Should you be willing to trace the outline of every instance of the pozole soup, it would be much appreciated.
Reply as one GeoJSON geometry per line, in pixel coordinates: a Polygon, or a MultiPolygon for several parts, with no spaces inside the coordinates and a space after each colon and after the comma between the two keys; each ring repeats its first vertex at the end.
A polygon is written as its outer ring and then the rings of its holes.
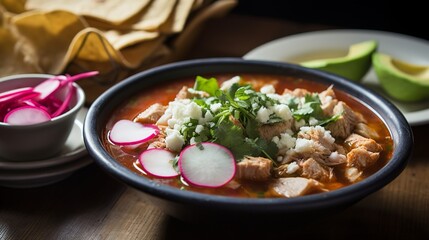
{"type": "Polygon", "coordinates": [[[135,173],[151,180],[187,191],[194,191],[225,196],[270,198],[279,197],[293,197],[335,190],[360,181],[383,167],[392,156],[393,144],[388,130],[382,120],[366,105],[336,88],[299,78],[262,74],[222,74],[182,79],[164,84],[156,85],[146,89],[117,108],[108,122],[102,136],[103,144],[109,153],[119,162],[135,173]]]}

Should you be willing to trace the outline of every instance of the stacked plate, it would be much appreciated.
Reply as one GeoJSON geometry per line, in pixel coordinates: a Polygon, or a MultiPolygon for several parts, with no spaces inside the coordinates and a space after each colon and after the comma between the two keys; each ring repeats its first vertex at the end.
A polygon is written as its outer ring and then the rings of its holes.
{"type": "Polygon", "coordinates": [[[90,164],[92,160],[87,154],[83,139],[83,122],[88,109],[83,108],[78,114],[71,132],[61,152],[52,158],[34,161],[20,162],[8,161],[0,158],[0,186],[19,188],[25,188],[45,186],[62,180],[71,175],[75,171],[90,164]]]}

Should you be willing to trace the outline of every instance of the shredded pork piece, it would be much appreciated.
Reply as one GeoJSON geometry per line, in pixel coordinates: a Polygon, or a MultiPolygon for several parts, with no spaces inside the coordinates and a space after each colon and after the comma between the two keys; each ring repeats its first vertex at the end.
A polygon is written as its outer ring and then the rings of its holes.
{"type": "Polygon", "coordinates": [[[334,174],[333,173],[333,169],[329,167],[323,166],[318,162],[315,160],[311,158],[309,158],[301,163],[302,171],[302,176],[324,182],[329,182],[335,180],[334,174]]]}
{"type": "Polygon", "coordinates": [[[283,95],[288,94],[289,94],[295,97],[300,97],[298,98],[304,97],[308,94],[310,94],[312,93],[307,90],[302,88],[296,88],[293,90],[292,90],[285,88],[283,92],[283,95]]]}
{"type": "Polygon", "coordinates": [[[366,124],[364,123],[358,123],[355,128],[354,132],[364,137],[369,138],[376,140],[378,140],[380,139],[380,135],[373,129],[366,124]]]}
{"type": "Polygon", "coordinates": [[[360,147],[362,147],[372,152],[380,152],[383,150],[380,144],[378,144],[375,140],[368,138],[366,138],[360,135],[356,134],[352,134],[345,140],[345,144],[346,144],[352,149],[360,147]]]}
{"type": "Polygon", "coordinates": [[[237,168],[236,177],[239,179],[255,181],[266,181],[270,179],[271,178],[272,162],[270,159],[265,158],[261,157],[257,157],[245,156],[242,161],[241,161],[237,164],[237,168]]]}
{"type": "Polygon", "coordinates": [[[323,111],[326,116],[330,116],[334,115],[333,112],[334,107],[337,105],[338,101],[336,98],[336,97],[332,84],[329,88],[319,94],[319,97],[321,101],[322,105],[321,107],[323,111]]]}
{"type": "Polygon", "coordinates": [[[274,196],[278,196],[290,198],[293,197],[301,196],[316,192],[324,191],[323,184],[315,180],[299,177],[288,177],[286,178],[281,178],[277,179],[270,185],[269,190],[274,196]]]}
{"type": "Polygon", "coordinates": [[[360,170],[364,169],[374,164],[378,159],[380,154],[377,151],[376,153],[369,151],[363,147],[359,147],[354,149],[347,153],[347,166],[351,167],[355,167],[360,170]]]}
{"type": "Polygon", "coordinates": [[[258,129],[259,134],[262,139],[269,140],[269,141],[274,138],[272,137],[278,136],[282,133],[291,128],[292,122],[293,121],[282,121],[284,122],[280,122],[271,124],[262,124],[258,129]]]}
{"type": "Polygon", "coordinates": [[[333,115],[340,114],[342,115],[336,121],[331,123],[326,126],[327,129],[330,130],[333,137],[338,138],[338,137],[344,139],[348,137],[353,131],[357,123],[361,122],[362,120],[361,116],[359,115],[355,112],[345,103],[341,101],[334,107],[333,111],[333,115]]]}
{"type": "Polygon", "coordinates": [[[208,93],[203,91],[199,91],[193,90],[187,87],[188,86],[183,86],[179,92],[177,93],[176,98],[177,99],[190,99],[196,97],[209,97],[209,95],[208,93]]]}
{"type": "Polygon", "coordinates": [[[158,103],[155,103],[145,110],[137,115],[137,117],[133,120],[136,122],[142,123],[145,124],[155,124],[160,118],[164,114],[167,107],[162,105],[158,103]]]}

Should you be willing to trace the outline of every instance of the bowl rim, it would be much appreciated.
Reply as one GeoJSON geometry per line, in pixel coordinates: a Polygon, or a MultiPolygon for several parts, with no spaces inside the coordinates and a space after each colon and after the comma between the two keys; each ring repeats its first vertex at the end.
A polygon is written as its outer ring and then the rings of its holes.
{"type": "Polygon", "coordinates": [[[156,197],[180,203],[190,204],[202,207],[213,207],[236,211],[249,210],[249,206],[255,212],[274,212],[280,208],[284,211],[295,212],[313,210],[354,202],[361,199],[385,186],[399,175],[405,167],[412,154],[413,146],[413,135],[410,126],[401,112],[390,102],[370,89],[366,89],[358,83],[353,82],[337,75],[288,63],[260,60],[250,60],[239,58],[206,58],[181,61],[160,66],[135,74],[118,83],[103,93],[93,102],[88,111],[84,124],[84,141],[88,151],[98,165],[112,175],[131,186],[156,197]],[[96,120],[102,109],[106,107],[106,101],[115,97],[129,85],[135,84],[140,79],[149,77],[167,71],[179,71],[188,67],[196,66],[217,65],[239,65],[260,66],[270,68],[286,68],[290,71],[298,71],[321,78],[339,85],[340,89],[347,92],[356,98],[363,97],[369,100],[376,106],[382,108],[377,110],[371,107],[387,125],[394,141],[395,148],[392,159],[380,170],[363,180],[343,188],[327,192],[291,198],[246,198],[212,195],[190,191],[185,191],[155,182],[133,173],[114,159],[104,149],[97,131],[96,120]],[[389,118],[381,118],[379,111],[386,113],[389,118]],[[395,125],[395,132],[391,129],[395,125]]]}
{"type": "MultiPolygon", "coordinates": [[[[73,86],[77,89],[77,100],[75,105],[70,109],[66,112],[60,115],[53,118],[49,121],[28,125],[13,125],[7,124],[3,122],[0,122],[0,126],[4,127],[25,129],[26,128],[32,128],[36,126],[42,126],[52,124],[53,121],[60,121],[65,118],[66,118],[70,115],[74,114],[80,110],[83,106],[86,98],[84,90],[75,82],[73,82],[73,86]]],[[[4,82],[11,81],[18,79],[28,78],[37,79],[46,79],[56,76],[51,74],[35,73],[30,74],[18,74],[2,77],[0,79],[0,84],[4,82]]]]}

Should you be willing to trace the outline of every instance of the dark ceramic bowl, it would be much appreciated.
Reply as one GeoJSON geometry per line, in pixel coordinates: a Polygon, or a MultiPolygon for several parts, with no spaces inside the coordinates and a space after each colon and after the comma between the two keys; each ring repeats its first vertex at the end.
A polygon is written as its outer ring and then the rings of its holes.
{"type": "Polygon", "coordinates": [[[412,153],[413,139],[411,128],[402,114],[395,106],[375,93],[357,84],[338,76],[290,64],[282,63],[225,58],[186,61],[162,66],[129,77],[108,90],[97,99],[90,108],[84,124],[84,138],[86,146],[90,154],[101,168],[128,185],[137,189],[155,205],[163,210],[168,214],[183,220],[190,220],[196,222],[219,219],[244,222],[265,221],[277,219],[290,219],[316,217],[347,207],[380,189],[397,177],[404,168],[412,153]],[[134,95],[154,84],[165,83],[186,77],[192,77],[214,73],[233,73],[236,72],[279,74],[300,77],[329,85],[334,84],[336,88],[341,90],[361,100],[376,112],[384,121],[391,133],[394,143],[394,151],[392,159],[379,171],[362,181],[341,189],[329,192],[287,199],[267,199],[226,197],[210,195],[187,191],[156,183],[134,173],[112,158],[102,145],[101,133],[112,113],[119,105],[134,95]]]}

